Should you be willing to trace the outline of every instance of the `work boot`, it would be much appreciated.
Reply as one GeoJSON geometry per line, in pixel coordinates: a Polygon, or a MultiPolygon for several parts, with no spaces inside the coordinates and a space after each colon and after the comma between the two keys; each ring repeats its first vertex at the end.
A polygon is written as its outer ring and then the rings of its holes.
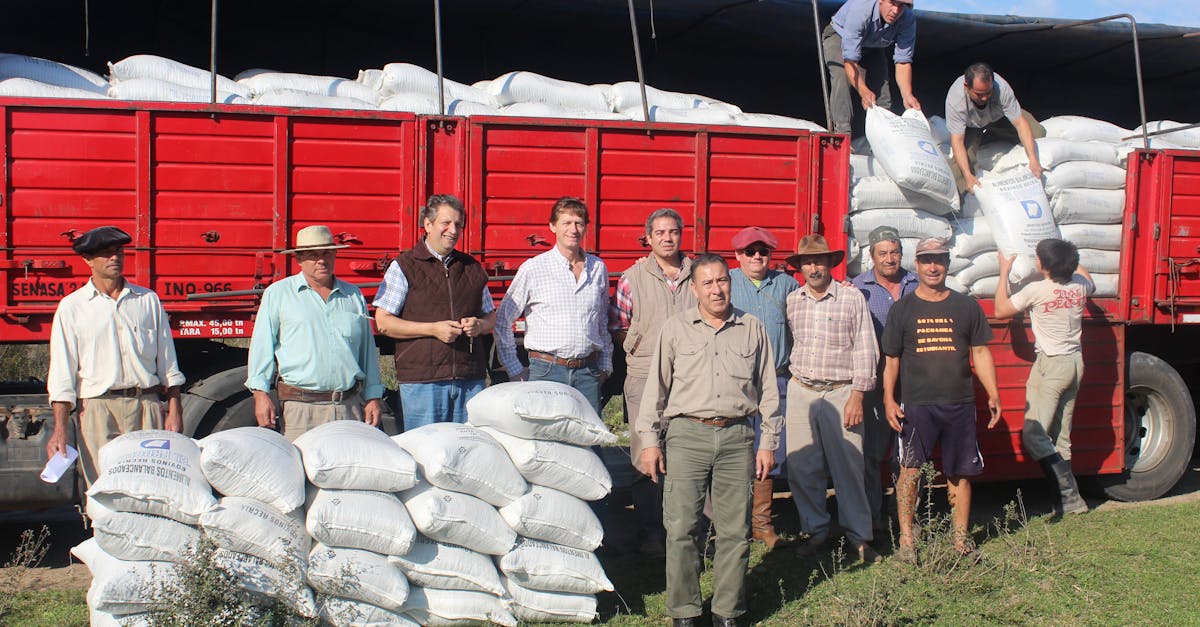
{"type": "Polygon", "coordinates": [[[780,545],[785,544],[783,540],[776,532],[772,524],[773,480],[769,479],[754,481],[752,519],[752,538],[764,543],[769,551],[780,545]]]}
{"type": "Polygon", "coordinates": [[[1056,453],[1039,461],[1053,488],[1057,490],[1059,498],[1055,509],[1061,514],[1080,514],[1088,512],[1089,508],[1079,492],[1076,480],[1073,474],[1070,461],[1062,458],[1060,454],[1056,453]]]}

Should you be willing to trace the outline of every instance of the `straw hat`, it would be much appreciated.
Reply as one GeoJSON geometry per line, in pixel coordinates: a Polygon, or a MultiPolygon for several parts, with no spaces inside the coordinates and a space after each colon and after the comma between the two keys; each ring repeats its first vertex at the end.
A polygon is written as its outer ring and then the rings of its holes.
{"type": "Polygon", "coordinates": [[[336,243],[330,229],[324,225],[313,225],[301,229],[296,235],[294,248],[283,250],[282,253],[289,254],[313,250],[325,250],[346,248],[350,245],[336,243]]]}

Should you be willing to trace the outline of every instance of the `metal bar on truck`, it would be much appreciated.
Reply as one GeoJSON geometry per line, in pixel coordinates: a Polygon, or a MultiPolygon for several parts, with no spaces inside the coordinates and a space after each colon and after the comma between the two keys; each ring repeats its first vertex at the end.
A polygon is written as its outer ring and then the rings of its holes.
{"type": "Polygon", "coordinates": [[[217,50],[216,46],[217,32],[218,0],[212,0],[211,5],[210,40],[210,90],[211,104],[217,104],[217,50]]]}
{"type": "Polygon", "coordinates": [[[444,84],[442,39],[440,13],[440,0],[434,0],[434,16],[436,59],[436,66],[438,82],[438,93],[439,115],[446,115],[445,94],[444,84]]]}
{"type": "Polygon", "coordinates": [[[826,62],[824,55],[823,46],[818,7],[818,0],[812,0],[814,30],[816,43],[816,49],[818,54],[819,70],[818,76],[821,83],[824,107],[826,115],[826,127],[830,132],[834,131],[832,123],[829,88],[826,78],[826,62]]]}
{"type": "Polygon", "coordinates": [[[1147,119],[1140,50],[1136,20],[1131,14],[1123,13],[1103,17],[1062,24],[1057,24],[1051,27],[1054,30],[1064,29],[1121,19],[1127,19],[1130,23],[1135,65],[1137,88],[1140,112],[1142,135],[1145,149],[1150,149],[1149,138],[1146,131],[1147,119]]]}
{"type": "Polygon", "coordinates": [[[639,83],[643,113],[645,122],[650,122],[649,111],[643,65],[640,49],[640,45],[633,0],[628,0],[628,9],[635,60],[636,67],[639,83]]]}

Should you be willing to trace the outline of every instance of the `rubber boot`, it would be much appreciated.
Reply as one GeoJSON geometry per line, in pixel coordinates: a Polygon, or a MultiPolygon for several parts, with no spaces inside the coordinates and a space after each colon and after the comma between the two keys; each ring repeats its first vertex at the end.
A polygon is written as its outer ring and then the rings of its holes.
{"type": "Polygon", "coordinates": [[[777,534],[771,522],[772,516],[772,505],[774,488],[772,479],[760,480],[755,479],[754,483],[752,517],[752,538],[765,543],[768,552],[781,543],[781,539],[777,534]]]}
{"type": "Polygon", "coordinates": [[[1056,509],[1060,514],[1080,514],[1088,512],[1089,508],[1079,492],[1076,480],[1073,474],[1070,461],[1062,458],[1060,454],[1056,453],[1048,457],[1041,459],[1039,463],[1050,480],[1053,487],[1057,489],[1059,497],[1056,509]]]}

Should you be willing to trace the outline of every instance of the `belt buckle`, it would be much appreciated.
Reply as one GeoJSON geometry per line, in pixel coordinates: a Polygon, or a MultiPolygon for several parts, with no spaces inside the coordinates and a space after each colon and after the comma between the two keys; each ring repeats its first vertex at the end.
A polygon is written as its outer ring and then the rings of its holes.
{"type": "Polygon", "coordinates": [[[331,393],[330,398],[331,402],[341,402],[344,395],[344,391],[338,390],[331,393]]]}

